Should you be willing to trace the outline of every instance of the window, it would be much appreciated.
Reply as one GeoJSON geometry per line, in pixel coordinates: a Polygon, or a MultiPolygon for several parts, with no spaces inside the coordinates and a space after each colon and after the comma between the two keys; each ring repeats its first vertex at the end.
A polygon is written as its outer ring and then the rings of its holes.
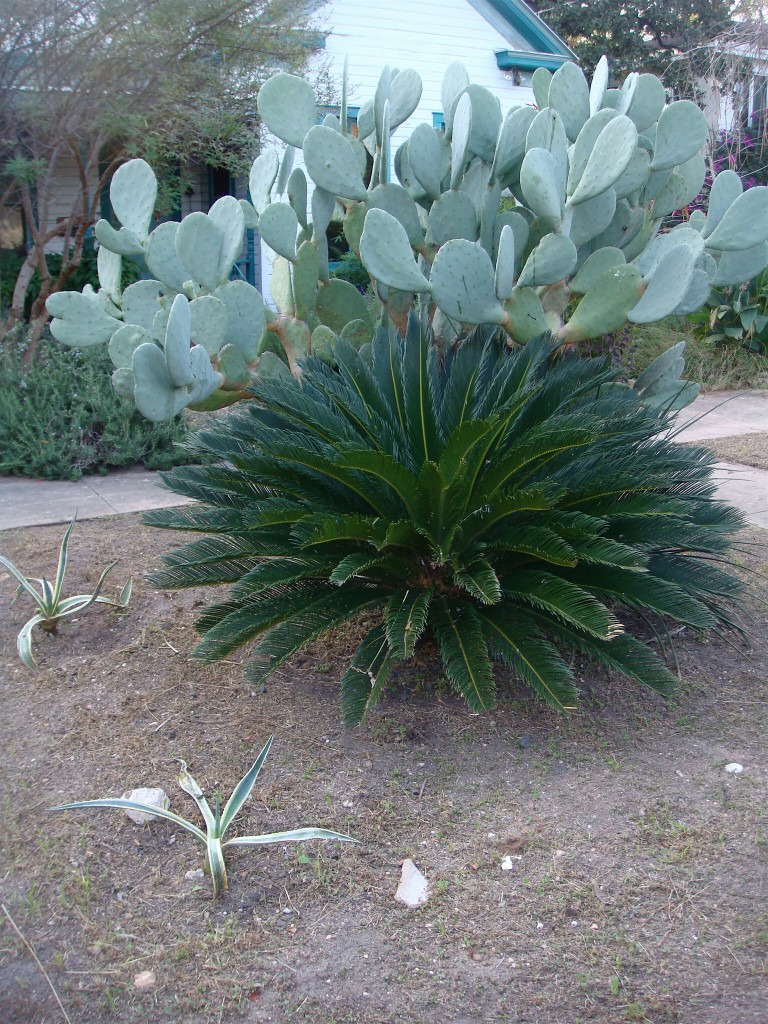
{"type": "Polygon", "coordinates": [[[753,79],[752,88],[752,92],[751,115],[753,120],[759,118],[765,118],[768,105],[768,79],[765,77],[757,77],[753,79]]]}
{"type": "Polygon", "coordinates": [[[758,122],[766,118],[766,109],[768,105],[768,79],[764,76],[754,76],[751,80],[742,84],[739,90],[740,94],[740,120],[742,127],[747,128],[755,127],[758,122]]]}
{"type": "Polygon", "coordinates": [[[224,168],[214,167],[209,166],[207,169],[208,181],[208,198],[209,206],[213,205],[219,198],[233,194],[233,183],[229,169],[224,168]]]}
{"type": "MultiPolygon", "coordinates": [[[[358,136],[357,120],[360,107],[347,106],[347,132],[356,137],[358,136]]],[[[321,123],[328,114],[331,114],[338,119],[340,116],[340,107],[337,105],[322,105],[318,107],[318,123],[321,123]]]]}

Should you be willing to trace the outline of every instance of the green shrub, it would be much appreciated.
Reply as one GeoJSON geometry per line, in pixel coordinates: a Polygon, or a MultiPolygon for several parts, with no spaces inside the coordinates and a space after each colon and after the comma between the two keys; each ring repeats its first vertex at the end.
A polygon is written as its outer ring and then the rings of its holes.
{"type": "Polygon", "coordinates": [[[149,423],[137,412],[133,403],[115,394],[109,378],[110,359],[104,349],[81,352],[43,341],[34,364],[27,367],[22,364],[22,349],[7,349],[0,357],[0,474],[74,480],[89,472],[105,472],[111,467],[126,467],[141,462],[149,469],[166,469],[188,460],[188,455],[177,445],[187,436],[187,428],[180,417],[163,424],[149,423]]]}
{"type": "Polygon", "coordinates": [[[364,294],[371,285],[371,278],[360,258],[354,251],[350,250],[339,257],[338,264],[332,272],[332,277],[347,281],[352,284],[364,294]]]}
{"type": "Polygon", "coordinates": [[[219,464],[174,470],[165,479],[172,490],[201,500],[202,506],[149,513],[152,525],[212,534],[170,555],[152,583],[162,589],[231,583],[230,598],[210,607],[199,621],[198,660],[213,662],[256,639],[248,677],[258,683],[308,642],[364,611],[379,618],[363,639],[341,683],[344,720],[356,724],[379,698],[394,664],[411,659],[417,644],[431,634],[439,648],[447,678],[475,712],[492,706],[497,692],[492,663],[500,661],[556,708],[573,708],[578,690],[568,662],[574,649],[666,695],[676,680],[648,644],[629,633],[631,614],[667,617],[701,630],[734,626],[729,606],[740,584],[705,556],[722,557],[743,517],[713,498],[712,457],[705,449],[683,447],[662,436],[671,416],[648,409],[607,361],[555,354],[546,338],[510,352],[493,328],[481,328],[443,360],[413,314],[405,338],[379,327],[369,363],[343,340],[337,347],[338,370],[308,359],[301,384],[292,378],[263,380],[253,386],[255,401],[192,438],[191,449],[219,464]]]}
{"type": "MultiPolygon", "coordinates": [[[[11,306],[13,292],[20,269],[26,257],[14,251],[0,252],[0,311],[7,309],[11,306]]],[[[72,291],[81,291],[85,285],[89,284],[96,290],[100,288],[97,267],[97,253],[91,249],[83,252],[80,264],[68,280],[65,290],[72,291]]],[[[40,278],[39,271],[35,271],[26,292],[25,303],[25,317],[29,319],[31,308],[40,291],[40,278]]],[[[122,267],[122,282],[124,288],[139,279],[139,269],[133,261],[125,260],[122,267]]],[[[62,256],[55,254],[48,254],[45,259],[54,281],[61,271],[62,256]]]]}

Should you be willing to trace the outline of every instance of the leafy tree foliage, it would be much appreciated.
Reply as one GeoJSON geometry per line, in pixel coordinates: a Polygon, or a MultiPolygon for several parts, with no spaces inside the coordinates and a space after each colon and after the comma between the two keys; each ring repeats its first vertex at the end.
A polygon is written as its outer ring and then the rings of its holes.
{"type": "Polygon", "coordinates": [[[81,260],[87,230],[99,216],[102,190],[117,167],[128,157],[145,156],[159,173],[161,188],[158,213],[170,213],[186,185],[183,166],[193,159],[237,173],[253,159],[258,130],[255,97],[260,81],[278,67],[303,68],[316,40],[302,0],[137,0],[128,8],[122,0],[4,0],[0,17],[0,205],[20,205],[32,247],[15,284],[8,327],[22,319],[27,288],[37,268],[42,284],[31,315],[39,333],[46,319],[45,298],[62,288],[81,260]],[[53,277],[42,255],[52,244],[65,254],[59,275],[53,277]],[[67,215],[62,216],[61,178],[78,183],[67,199],[67,215]]]}
{"type": "Polygon", "coordinates": [[[379,699],[394,664],[409,660],[424,637],[434,638],[451,684],[475,712],[494,705],[496,690],[493,662],[506,666],[556,708],[573,708],[578,692],[568,661],[575,650],[666,694],[675,678],[649,646],[631,634],[632,615],[667,617],[700,629],[734,626],[730,606],[740,584],[706,555],[721,559],[743,517],[714,499],[711,453],[675,444],[658,433],[670,424],[669,415],[647,408],[636,392],[616,382],[617,371],[602,361],[556,354],[546,337],[510,352],[494,328],[482,328],[443,359],[416,315],[411,314],[405,338],[381,326],[374,339],[370,362],[342,339],[335,348],[337,369],[310,357],[302,378],[264,378],[252,385],[255,401],[195,434],[191,449],[214,464],[176,469],[165,477],[171,490],[199,499],[195,506],[149,513],[148,523],[209,535],[168,556],[152,583],[164,589],[231,583],[230,596],[209,608],[199,621],[198,659],[211,663],[256,640],[247,675],[258,683],[314,638],[365,611],[375,617],[340,684],[345,722],[356,724],[379,699]]]}
{"type": "Polygon", "coordinates": [[[726,0],[649,0],[637,3],[618,3],[614,0],[539,0],[532,4],[544,21],[566,41],[577,54],[585,71],[590,75],[602,54],[608,55],[613,75],[621,82],[630,71],[646,71],[662,76],[669,85],[676,78],[673,63],[676,58],[709,41],[726,29],[730,23],[731,4],[726,0]]]}

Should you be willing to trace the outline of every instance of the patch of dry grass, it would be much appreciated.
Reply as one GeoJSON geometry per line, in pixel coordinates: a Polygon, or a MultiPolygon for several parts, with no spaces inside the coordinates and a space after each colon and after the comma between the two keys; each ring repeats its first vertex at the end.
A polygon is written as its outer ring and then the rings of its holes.
{"type": "Polygon", "coordinates": [[[705,391],[760,389],[768,387],[768,356],[750,351],[740,346],[717,345],[694,337],[692,327],[684,318],[671,317],[657,323],[633,327],[629,333],[623,360],[632,376],[639,375],[659,354],[680,341],[685,341],[685,377],[700,383],[705,391]]]}
{"type": "Polygon", "coordinates": [[[699,446],[703,445],[711,449],[720,461],[735,463],[749,466],[768,471],[768,432],[757,433],[719,438],[696,442],[699,446]]]}

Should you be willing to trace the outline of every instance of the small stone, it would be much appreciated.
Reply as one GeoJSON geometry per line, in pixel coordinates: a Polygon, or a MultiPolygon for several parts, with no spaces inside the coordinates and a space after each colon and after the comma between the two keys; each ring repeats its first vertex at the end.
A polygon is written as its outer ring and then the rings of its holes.
{"type": "MultiPolygon", "coordinates": [[[[170,799],[163,789],[157,788],[139,788],[123,793],[123,799],[129,800],[166,810],[170,807],[170,799]]],[[[124,814],[137,824],[143,825],[151,821],[155,815],[138,810],[126,809],[124,814]]]]}
{"type": "Polygon", "coordinates": [[[427,902],[429,895],[429,885],[427,879],[410,859],[406,859],[402,864],[401,877],[395,896],[396,901],[400,902],[412,909],[418,908],[427,902]]]}
{"type": "Polygon", "coordinates": [[[529,747],[532,745],[533,741],[531,737],[527,735],[519,737],[519,746],[524,749],[529,747]]]}
{"type": "Polygon", "coordinates": [[[744,771],[744,767],[740,764],[736,762],[732,762],[725,766],[725,771],[732,774],[740,774],[744,771]]]}
{"type": "Polygon", "coordinates": [[[512,856],[506,856],[502,859],[500,867],[504,871],[510,871],[514,869],[515,865],[512,856]]]}
{"type": "Polygon", "coordinates": [[[148,992],[153,990],[156,985],[156,974],[152,971],[142,971],[134,977],[134,988],[140,992],[148,992]]]}
{"type": "Polygon", "coordinates": [[[198,869],[190,870],[185,873],[185,879],[189,881],[194,881],[203,880],[205,876],[204,870],[199,868],[198,869]]]}

